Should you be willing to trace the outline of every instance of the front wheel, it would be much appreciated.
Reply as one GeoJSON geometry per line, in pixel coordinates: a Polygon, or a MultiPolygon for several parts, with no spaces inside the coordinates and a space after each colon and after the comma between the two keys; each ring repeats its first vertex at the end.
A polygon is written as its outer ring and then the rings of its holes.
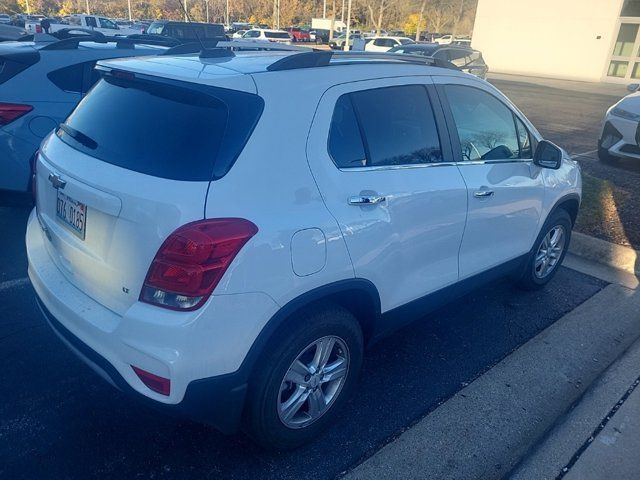
{"type": "Polygon", "coordinates": [[[571,236],[572,224],[571,216],[561,207],[547,219],[537,239],[518,284],[523,288],[528,290],[541,288],[549,282],[555,275],[564,258],[568,249],[571,236]]]}
{"type": "Polygon", "coordinates": [[[362,334],[358,323],[350,312],[336,305],[324,305],[301,312],[279,332],[266,348],[250,387],[244,425],[246,431],[253,439],[266,448],[279,450],[291,449],[312,441],[329,425],[355,386],[362,362],[363,348],[362,334]]]}

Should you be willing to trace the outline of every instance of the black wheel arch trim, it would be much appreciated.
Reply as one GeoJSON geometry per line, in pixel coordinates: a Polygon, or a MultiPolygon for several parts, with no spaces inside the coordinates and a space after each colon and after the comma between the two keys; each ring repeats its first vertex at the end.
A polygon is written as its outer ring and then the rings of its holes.
{"type": "Polygon", "coordinates": [[[324,301],[330,301],[341,295],[357,292],[363,294],[368,298],[371,316],[370,320],[375,324],[381,315],[380,297],[377,289],[371,281],[360,278],[352,278],[338,281],[318,287],[308,291],[289,301],[274,314],[265,325],[251,347],[238,371],[246,372],[248,378],[257,360],[277,330],[297,312],[313,304],[324,301]]]}
{"type": "Polygon", "coordinates": [[[576,193],[571,193],[563,196],[555,202],[549,213],[545,219],[545,222],[541,226],[552,216],[562,205],[569,201],[576,201],[578,205],[575,213],[575,217],[572,216],[572,212],[568,212],[572,217],[572,221],[574,225],[578,215],[581,202],[581,197],[576,193]]]}

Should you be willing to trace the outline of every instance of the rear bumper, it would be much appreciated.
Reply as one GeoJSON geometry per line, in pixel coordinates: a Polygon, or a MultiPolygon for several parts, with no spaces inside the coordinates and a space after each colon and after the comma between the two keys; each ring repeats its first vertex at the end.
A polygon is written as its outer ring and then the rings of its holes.
{"type": "Polygon", "coordinates": [[[113,385],[152,406],[213,425],[227,434],[237,430],[243,406],[250,365],[244,361],[257,336],[278,306],[268,296],[256,293],[212,296],[202,308],[194,312],[175,312],[136,302],[121,316],[106,308],[77,288],[57,267],[46,248],[46,240],[34,211],[28,222],[26,239],[30,278],[38,299],[38,303],[47,321],[64,342],[70,348],[103,378],[113,385]],[[154,374],[171,380],[170,394],[166,396],[151,390],[137,376],[131,366],[136,366],[154,374]]]}
{"type": "Polygon", "coordinates": [[[71,350],[100,376],[113,386],[135,399],[153,408],[172,415],[189,418],[196,421],[212,425],[222,432],[228,434],[236,432],[240,423],[247,387],[246,379],[239,373],[235,373],[196,380],[189,383],[182,401],[177,404],[167,404],[158,402],[136,391],[128,384],[111,363],[84,343],[63,326],[47,309],[40,298],[36,295],[37,304],[48,324],[67,347],[71,350]]]}

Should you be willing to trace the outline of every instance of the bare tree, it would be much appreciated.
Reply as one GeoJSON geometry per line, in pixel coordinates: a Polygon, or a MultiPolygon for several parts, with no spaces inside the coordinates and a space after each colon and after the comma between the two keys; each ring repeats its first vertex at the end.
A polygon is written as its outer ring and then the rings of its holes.
{"type": "Polygon", "coordinates": [[[367,3],[367,7],[370,15],[370,19],[371,23],[376,31],[376,35],[380,35],[382,29],[384,14],[387,9],[390,5],[389,0],[369,0],[367,3]]]}
{"type": "Polygon", "coordinates": [[[452,0],[432,0],[428,5],[426,14],[428,27],[434,32],[442,32],[447,27],[451,25],[455,22],[457,14],[456,8],[452,0]]]}
{"type": "Polygon", "coordinates": [[[422,0],[420,7],[419,15],[416,29],[415,40],[416,42],[420,41],[420,39],[421,29],[424,17],[425,7],[426,9],[427,0],[422,0]]]}

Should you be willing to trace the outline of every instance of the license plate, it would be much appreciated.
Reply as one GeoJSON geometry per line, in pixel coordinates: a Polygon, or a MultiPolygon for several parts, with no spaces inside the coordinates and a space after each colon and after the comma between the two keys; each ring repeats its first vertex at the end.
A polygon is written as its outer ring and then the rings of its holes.
{"type": "Polygon", "coordinates": [[[84,240],[86,232],[86,217],[87,209],[86,205],[57,190],[57,194],[56,215],[59,221],[80,239],[84,240]]]}

